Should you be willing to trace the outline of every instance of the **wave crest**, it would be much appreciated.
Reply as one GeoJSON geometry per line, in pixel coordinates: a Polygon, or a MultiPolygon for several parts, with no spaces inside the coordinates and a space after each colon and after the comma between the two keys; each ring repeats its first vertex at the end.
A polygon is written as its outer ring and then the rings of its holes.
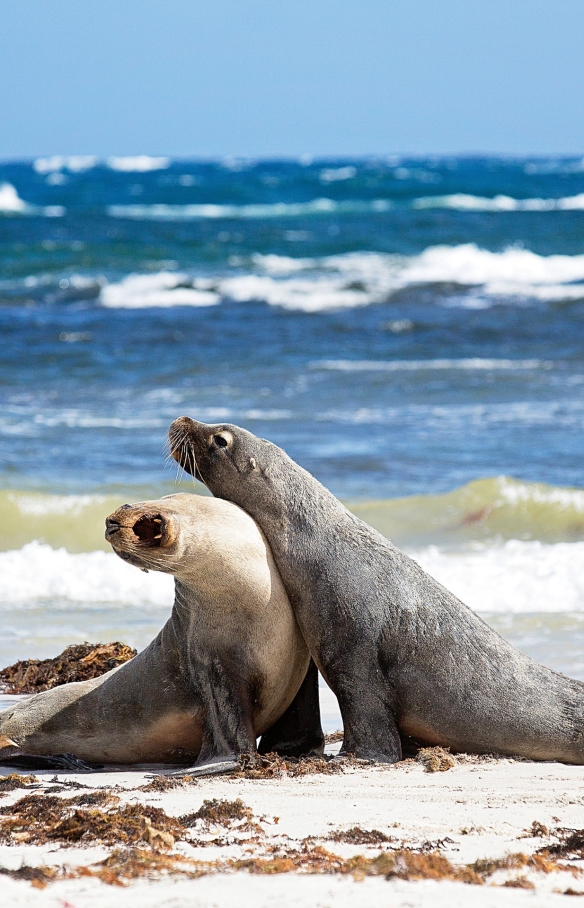
{"type": "Polygon", "coordinates": [[[432,285],[444,287],[443,304],[472,307],[486,307],[502,301],[522,302],[531,300],[548,301],[584,299],[584,255],[539,255],[529,250],[512,248],[499,252],[491,252],[469,243],[456,246],[434,246],[413,257],[369,252],[350,253],[322,258],[292,258],[285,256],[255,254],[249,259],[237,259],[230,263],[235,273],[213,277],[203,277],[184,273],[160,272],[156,274],[130,275],[120,282],[107,285],[100,291],[103,305],[114,307],[140,307],[186,305],[213,305],[223,298],[240,302],[258,301],[296,311],[317,312],[370,305],[390,300],[395,294],[416,286],[432,285]]]}

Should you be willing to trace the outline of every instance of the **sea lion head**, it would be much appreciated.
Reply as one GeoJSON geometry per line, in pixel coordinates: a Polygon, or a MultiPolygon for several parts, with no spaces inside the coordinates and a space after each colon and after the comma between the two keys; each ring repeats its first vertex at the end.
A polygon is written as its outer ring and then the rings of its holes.
{"type": "Polygon", "coordinates": [[[181,538],[180,517],[180,509],[172,499],[187,496],[169,496],[158,501],[149,501],[123,505],[106,518],[106,526],[105,537],[120,558],[144,570],[153,569],[174,574],[174,565],[183,555],[184,544],[181,538]]]}
{"type": "Polygon", "coordinates": [[[235,502],[253,516],[260,500],[264,514],[273,508],[277,509],[281,501],[281,489],[293,479],[293,475],[301,470],[279,447],[235,425],[227,424],[210,425],[185,417],[180,417],[171,424],[169,431],[169,439],[171,455],[183,469],[205,484],[214,496],[235,502]]]}
{"type": "Polygon", "coordinates": [[[153,570],[171,574],[185,583],[197,583],[200,588],[210,577],[216,588],[224,581],[233,585],[233,578],[241,569],[244,573],[254,559],[265,559],[265,542],[253,521],[245,511],[230,502],[191,493],[178,493],[155,500],[123,505],[107,518],[105,536],[117,555],[125,561],[146,571],[153,570]],[[230,562],[229,577],[224,577],[226,556],[230,562]]]}

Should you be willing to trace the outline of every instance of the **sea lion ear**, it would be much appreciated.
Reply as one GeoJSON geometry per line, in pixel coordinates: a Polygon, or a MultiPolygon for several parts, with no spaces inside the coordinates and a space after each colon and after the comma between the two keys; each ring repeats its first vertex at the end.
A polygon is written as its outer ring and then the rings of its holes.
{"type": "Polygon", "coordinates": [[[251,457],[249,461],[250,468],[253,470],[254,470],[257,468],[257,464],[255,458],[251,457]]]}

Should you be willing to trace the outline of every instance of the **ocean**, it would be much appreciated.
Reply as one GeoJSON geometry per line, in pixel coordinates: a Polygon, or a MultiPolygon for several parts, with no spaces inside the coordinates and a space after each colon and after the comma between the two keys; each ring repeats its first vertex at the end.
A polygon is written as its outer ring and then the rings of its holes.
{"type": "Polygon", "coordinates": [[[183,413],[208,422],[232,421],[276,442],[360,515],[390,537],[515,644],[556,670],[584,677],[584,158],[433,157],[344,160],[174,160],[144,156],[104,159],[62,156],[0,165],[0,666],[19,658],[53,656],[70,642],[120,640],[142,648],[163,624],[172,603],[172,580],[160,574],[143,574],[114,557],[103,538],[103,518],[120,504],[196,487],[164,458],[168,424],[183,413]]]}

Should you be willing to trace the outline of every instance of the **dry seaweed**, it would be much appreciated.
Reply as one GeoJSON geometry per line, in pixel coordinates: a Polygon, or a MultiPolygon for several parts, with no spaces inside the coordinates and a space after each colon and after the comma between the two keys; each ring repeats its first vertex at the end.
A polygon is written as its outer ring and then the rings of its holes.
{"type": "Polygon", "coordinates": [[[283,777],[297,777],[316,774],[335,774],[342,773],[347,765],[363,761],[357,761],[353,758],[333,758],[327,755],[296,758],[292,757],[285,758],[273,753],[262,755],[256,754],[251,756],[245,755],[240,758],[240,769],[233,773],[230,778],[242,778],[260,780],[275,779],[283,777]]]}
{"type": "Polygon", "coordinates": [[[508,888],[517,888],[534,890],[536,888],[534,883],[524,876],[505,881],[501,886],[508,888]]]}
{"type": "Polygon", "coordinates": [[[368,845],[373,846],[391,842],[395,839],[378,830],[366,830],[355,826],[347,830],[338,830],[334,831],[327,836],[325,840],[339,842],[354,845],[368,845]]]}
{"type": "Polygon", "coordinates": [[[341,730],[336,731],[331,733],[324,734],[325,744],[328,745],[334,743],[342,742],[345,733],[341,730]]]}
{"type": "Polygon", "coordinates": [[[437,746],[438,747],[429,747],[421,748],[416,757],[416,762],[421,763],[424,767],[426,772],[441,772],[449,770],[455,766],[456,762],[455,758],[451,755],[448,749],[437,746]]]}
{"type": "Polygon", "coordinates": [[[204,800],[200,809],[196,812],[181,818],[181,821],[186,825],[191,825],[198,820],[202,820],[207,824],[217,824],[227,826],[231,825],[234,821],[249,820],[252,816],[252,810],[239,799],[233,801],[229,801],[225,799],[213,799],[209,800],[204,800]]]}
{"type": "MultiPolygon", "coordinates": [[[[0,842],[8,844],[45,844],[49,842],[68,844],[84,844],[129,845],[144,842],[159,848],[171,848],[176,839],[185,839],[187,830],[177,819],[168,816],[162,809],[140,804],[126,805],[105,810],[95,807],[83,807],[79,802],[88,801],[92,796],[84,795],[69,800],[53,795],[34,795],[26,796],[0,812],[0,842]]],[[[113,796],[104,795],[100,803],[105,804],[118,800],[113,796]]],[[[95,797],[99,803],[101,793],[96,793],[95,797]]]]}
{"type": "Polygon", "coordinates": [[[568,858],[571,859],[584,859],[584,829],[557,828],[550,834],[559,839],[558,842],[544,847],[538,850],[537,855],[568,858]]]}
{"type": "Polygon", "coordinates": [[[0,792],[4,793],[19,789],[27,788],[32,785],[38,785],[38,779],[32,775],[24,776],[17,773],[11,773],[7,775],[0,777],[0,792]]]}
{"type": "Polygon", "coordinates": [[[42,866],[35,866],[23,865],[19,868],[10,870],[5,868],[0,868],[0,874],[16,880],[23,880],[31,883],[34,888],[40,889],[44,889],[49,882],[53,882],[60,875],[57,868],[42,866]]]}
{"type": "Polygon", "coordinates": [[[533,821],[530,828],[521,836],[518,838],[530,838],[537,837],[541,838],[550,836],[550,829],[546,826],[538,821],[533,821]]]}
{"type": "MultiPolygon", "coordinates": [[[[251,873],[268,875],[290,873],[351,875],[356,881],[372,876],[411,881],[428,880],[449,880],[474,885],[483,885],[496,871],[529,870],[547,873],[554,871],[568,871],[578,876],[582,871],[577,868],[551,861],[540,855],[513,854],[499,860],[485,860],[466,865],[457,866],[437,850],[427,853],[404,847],[384,851],[373,858],[358,855],[345,859],[321,846],[311,847],[306,840],[300,848],[283,848],[277,845],[269,847],[267,854],[241,859],[235,858],[203,862],[175,854],[163,853],[155,847],[147,848],[141,840],[131,847],[117,847],[105,860],[93,865],[58,871],[51,868],[35,868],[23,867],[18,871],[0,871],[17,879],[27,879],[41,888],[54,879],[63,878],[95,877],[110,885],[124,885],[130,880],[142,878],[155,878],[163,874],[181,875],[193,878],[211,874],[246,870],[251,873]]],[[[501,883],[503,887],[533,889],[535,885],[525,876],[518,876],[501,883]]],[[[200,809],[216,817],[216,806],[210,807],[209,802],[200,809]]],[[[245,805],[232,810],[247,817],[245,805]]],[[[568,888],[564,894],[580,895],[584,894],[568,888]]]]}
{"type": "Polygon", "coordinates": [[[77,871],[77,876],[91,876],[96,877],[106,884],[124,886],[128,881],[144,878],[152,879],[163,874],[178,874],[196,878],[212,872],[216,869],[216,862],[199,862],[180,855],[163,854],[157,851],[148,850],[139,848],[116,848],[105,860],[89,867],[81,868],[77,871]]]}
{"type": "Polygon", "coordinates": [[[190,785],[195,785],[199,783],[191,775],[185,775],[181,777],[170,776],[159,774],[154,777],[150,782],[138,787],[136,790],[148,793],[161,793],[190,785]]]}
{"type": "Polygon", "coordinates": [[[542,849],[531,856],[521,852],[507,855],[499,859],[480,859],[469,865],[479,874],[484,877],[490,876],[496,872],[523,868],[530,869],[546,874],[557,871],[570,872],[578,876],[582,872],[579,868],[562,863],[562,864],[550,859],[546,849],[542,849]]]}
{"type": "Polygon", "coordinates": [[[133,658],[137,651],[120,642],[108,644],[92,644],[86,643],[69,646],[56,658],[41,660],[22,660],[0,671],[0,685],[7,693],[16,694],[36,693],[67,683],[88,680],[99,676],[133,658]]]}

